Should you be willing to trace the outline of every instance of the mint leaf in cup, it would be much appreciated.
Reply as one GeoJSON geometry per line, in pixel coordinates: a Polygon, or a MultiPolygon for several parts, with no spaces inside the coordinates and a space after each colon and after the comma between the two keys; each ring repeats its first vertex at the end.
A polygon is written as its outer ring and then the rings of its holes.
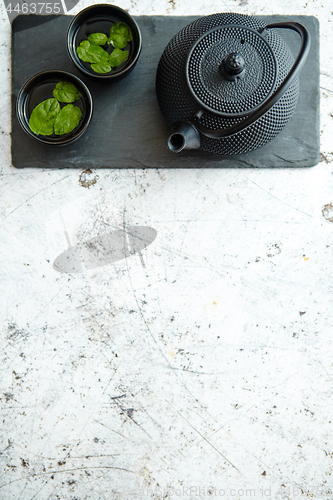
{"type": "Polygon", "coordinates": [[[129,27],[126,23],[120,22],[115,22],[111,28],[110,33],[109,42],[116,48],[121,49],[126,47],[127,43],[133,39],[132,33],[129,27]]]}
{"type": "Polygon", "coordinates": [[[90,62],[91,57],[87,54],[89,53],[87,52],[91,44],[90,43],[88,40],[83,40],[77,48],[76,51],[79,58],[84,62],[90,62]]]}
{"type": "Polygon", "coordinates": [[[109,55],[102,47],[95,45],[90,45],[90,46],[87,51],[87,53],[90,58],[90,62],[93,63],[107,63],[108,61],[109,55]]]}
{"type": "Polygon", "coordinates": [[[57,135],[62,135],[70,132],[76,128],[80,121],[82,112],[81,112],[80,108],[76,107],[72,104],[68,104],[63,107],[57,115],[55,119],[54,126],[54,133],[57,135]]]}
{"type": "Polygon", "coordinates": [[[108,38],[106,34],[102,33],[92,33],[88,38],[88,40],[91,44],[96,45],[102,46],[106,44],[108,40],[108,38]]]}
{"type": "Polygon", "coordinates": [[[58,82],[54,90],[53,89],[53,94],[54,98],[58,100],[60,102],[67,103],[71,103],[80,98],[81,94],[73,84],[69,82],[59,81],[61,82],[58,82]]]}
{"type": "Polygon", "coordinates": [[[91,69],[97,73],[107,73],[111,71],[112,69],[112,68],[108,61],[107,63],[102,62],[100,63],[95,63],[91,64],[91,69]]]}
{"type": "Polygon", "coordinates": [[[111,42],[114,47],[120,49],[124,48],[127,44],[127,40],[124,36],[119,34],[115,34],[113,37],[111,42]]]}
{"type": "Polygon", "coordinates": [[[112,52],[109,57],[109,63],[112,67],[116,67],[120,65],[122,62],[126,61],[129,55],[129,51],[121,50],[119,48],[115,48],[112,52]]]}
{"type": "Polygon", "coordinates": [[[43,135],[47,136],[53,133],[54,124],[56,117],[60,111],[60,105],[58,101],[54,98],[50,98],[43,101],[36,106],[33,110],[30,117],[29,122],[29,126],[32,132],[38,135],[43,135]]]}
{"type": "Polygon", "coordinates": [[[88,40],[83,40],[77,48],[77,52],[78,56],[83,62],[94,63],[100,63],[108,61],[109,54],[100,46],[91,44],[88,40]]]}

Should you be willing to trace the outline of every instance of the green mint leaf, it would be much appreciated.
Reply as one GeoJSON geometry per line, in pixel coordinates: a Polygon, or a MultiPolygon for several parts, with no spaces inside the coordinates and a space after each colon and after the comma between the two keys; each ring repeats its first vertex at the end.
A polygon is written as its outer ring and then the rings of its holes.
{"type": "Polygon", "coordinates": [[[87,52],[91,44],[90,43],[88,40],[83,40],[77,48],[76,51],[79,58],[84,62],[91,62],[91,56],[88,55],[88,52],[87,52]]]}
{"type": "Polygon", "coordinates": [[[131,41],[133,38],[132,32],[127,24],[120,22],[115,22],[111,28],[110,33],[110,37],[108,41],[109,45],[111,42],[113,46],[120,49],[125,47],[129,41],[131,41]]]}
{"type": "Polygon", "coordinates": [[[133,37],[130,28],[126,23],[120,22],[115,22],[111,28],[110,33],[110,38],[112,38],[113,34],[118,34],[122,35],[126,37],[128,41],[131,41],[133,37]]]}
{"type": "Polygon", "coordinates": [[[69,82],[65,82],[62,81],[58,82],[54,90],[53,89],[53,94],[54,98],[61,102],[67,103],[71,103],[80,98],[81,94],[73,84],[69,82]]]}
{"type": "Polygon", "coordinates": [[[108,40],[108,38],[106,34],[102,33],[93,33],[88,37],[88,41],[92,44],[101,46],[106,44],[108,40]]]}
{"type": "Polygon", "coordinates": [[[127,38],[120,34],[114,34],[112,40],[112,45],[116,48],[121,49],[126,47],[127,43],[127,38]]]}
{"type": "Polygon", "coordinates": [[[38,135],[51,135],[53,132],[53,128],[56,117],[60,111],[60,105],[58,101],[54,98],[50,98],[43,101],[36,106],[33,110],[30,117],[29,122],[29,126],[32,132],[38,135]]]}
{"type": "Polygon", "coordinates": [[[70,132],[76,128],[80,121],[82,112],[81,112],[80,108],[76,107],[72,104],[68,104],[61,109],[61,110],[57,115],[55,119],[54,126],[54,133],[57,135],[62,135],[70,132]]]}
{"type": "Polygon", "coordinates": [[[107,63],[108,61],[109,55],[102,47],[95,45],[90,45],[89,49],[87,51],[88,57],[89,55],[90,61],[88,62],[95,63],[107,63]]]}
{"type": "Polygon", "coordinates": [[[129,51],[125,51],[118,49],[120,48],[115,48],[112,52],[109,57],[109,62],[110,66],[115,67],[119,66],[122,62],[126,61],[129,55],[129,51]]]}
{"type": "Polygon", "coordinates": [[[84,40],[77,48],[77,52],[78,56],[82,61],[90,63],[107,63],[108,61],[109,55],[102,47],[97,45],[92,45],[88,40],[84,40]]]}
{"type": "Polygon", "coordinates": [[[111,71],[112,69],[111,64],[110,66],[109,62],[105,63],[104,62],[100,63],[91,64],[91,69],[97,73],[107,73],[111,71]]]}

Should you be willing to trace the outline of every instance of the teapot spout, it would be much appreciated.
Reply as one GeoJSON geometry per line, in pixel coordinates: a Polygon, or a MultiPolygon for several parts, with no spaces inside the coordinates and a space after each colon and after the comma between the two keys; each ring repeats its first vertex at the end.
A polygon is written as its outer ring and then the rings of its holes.
{"type": "Polygon", "coordinates": [[[183,121],[182,122],[178,122],[172,125],[171,132],[168,141],[168,146],[171,151],[175,153],[178,153],[186,149],[200,149],[200,136],[198,131],[192,123],[183,121]]]}

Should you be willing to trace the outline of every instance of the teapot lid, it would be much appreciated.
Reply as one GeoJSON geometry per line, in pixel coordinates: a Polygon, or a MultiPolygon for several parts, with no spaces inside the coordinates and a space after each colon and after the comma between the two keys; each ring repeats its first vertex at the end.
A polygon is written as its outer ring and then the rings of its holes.
{"type": "Polygon", "coordinates": [[[208,31],[199,38],[192,47],[186,61],[186,77],[189,90],[200,106],[206,110],[220,116],[229,117],[241,117],[253,112],[268,100],[274,89],[277,75],[277,62],[272,49],[264,36],[254,29],[239,25],[222,25],[208,31]]]}

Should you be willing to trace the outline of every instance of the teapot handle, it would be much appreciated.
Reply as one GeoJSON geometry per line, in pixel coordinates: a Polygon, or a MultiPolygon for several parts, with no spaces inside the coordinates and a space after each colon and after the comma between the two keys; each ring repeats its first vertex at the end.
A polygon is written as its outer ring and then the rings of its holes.
{"type": "Polygon", "coordinates": [[[295,22],[281,22],[266,25],[258,30],[260,34],[267,29],[274,28],[281,28],[290,29],[296,31],[301,37],[302,44],[298,55],[290,71],[280,86],[265,103],[249,116],[243,120],[229,128],[217,130],[212,130],[204,127],[199,121],[203,113],[200,109],[194,116],[191,121],[200,132],[207,137],[214,138],[221,138],[231,136],[241,131],[253,123],[271,108],[276,103],[295,80],[304,64],[310,49],[310,35],[307,29],[299,23],[295,22]]]}

